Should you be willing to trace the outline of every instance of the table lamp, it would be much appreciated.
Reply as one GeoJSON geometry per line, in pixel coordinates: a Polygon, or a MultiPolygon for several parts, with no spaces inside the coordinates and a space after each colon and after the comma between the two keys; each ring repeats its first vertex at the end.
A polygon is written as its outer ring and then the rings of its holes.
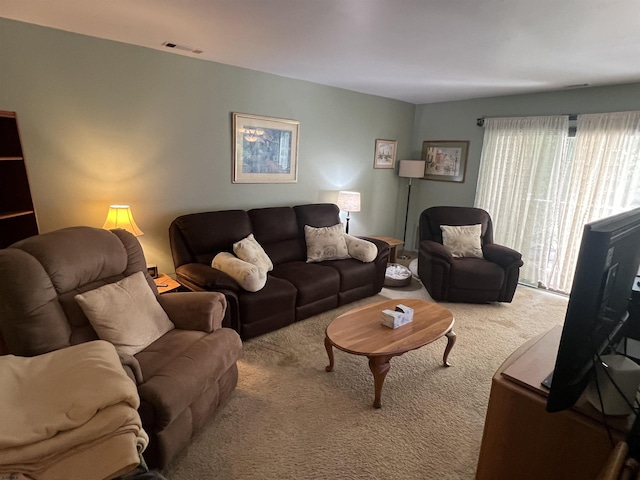
{"type": "Polygon", "coordinates": [[[411,186],[412,186],[411,182],[413,178],[420,178],[424,177],[425,165],[425,161],[419,160],[401,160],[399,163],[399,177],[409,178],[408,187],[408,192],[404,228],[402,254],[398,257],[404,259],[409,258],[404,253],[406,242],[406,233],[409,210],[410,202],[411,186]]]}
{"type": "Polygon", "coordinates": [[[135,236],[140,236],[144,234],[137,225],[133,217],[130,206],[126,205],[110,205],[107,218],[102,228],[107,229],[112,229],[121,228],[131,233],[135,236]]]}
{"type": "Polygon", "coordinates": [[[347,211],[346,223],[346,227],[345,231],[348,235],[349,231],[350,212],[360,212],[360,193],[351,191],[340,191],[338,195],[337,204],[341,211],[347,211]]]}

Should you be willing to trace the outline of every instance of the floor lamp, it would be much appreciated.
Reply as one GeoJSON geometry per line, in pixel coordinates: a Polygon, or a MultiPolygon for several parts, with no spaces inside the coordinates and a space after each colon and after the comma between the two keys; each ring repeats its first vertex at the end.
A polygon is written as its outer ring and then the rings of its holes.
{"type": "Polygon", "coordinates": [[[338,195],[337,204],[340,210],[347,212],[346,223],[346,228],[345,233],[349,234],[349,222],[350,218],[349,216],[350,212],[360,212],[360,193],[351,191],[340,191],[338,195]]]}
{"type": "Polygon", "coordinates": [[[420,178],[424,177],[425,165],[425,161],[417,160],[401,160],[399,163],[399,177],[409,178],[407,200],[403,239],[402,255],[397,258],[405,259],[409,258],[404,253],[406,242],[406,231],[410,204],[411,186],[412,178],[420,178]]]}

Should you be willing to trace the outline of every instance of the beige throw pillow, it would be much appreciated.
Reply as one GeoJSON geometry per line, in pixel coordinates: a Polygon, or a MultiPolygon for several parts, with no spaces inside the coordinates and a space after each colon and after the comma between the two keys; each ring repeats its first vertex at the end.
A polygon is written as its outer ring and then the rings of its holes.
{"type": "Polygon", "coordinates": [[[375,260],[378,254],[378,248],[374,243],[348,234],[344,235],[350,257],[354,258],[363,262],[369,263],[375,260]]]}
{"type": "Polygon", "coordinates": [[[328,227],[313,227],[306,225],[304,227],[307,250],[307,263],[349,258],[349,254],[346,242],[344,238],[344,229],[342,224],[338,224],[328,227]]]}
{"type": "Polygon", "coordinates": [[[115,283],[110,284],[76,295],[76,299],[100,339],[113,343],[119,353],[134,355],[144,349],[167,332],[174,329],[174,325],[158,302],[145,277],[142,272],[137,272],[115,283]]]}
{"type": "Polygon", "coordinates": [[[246,238],[233,244],[233,250],[235,254],[239,259],[257,266],[266,272],[273,270],[273,263],[259,243],[255,239],[253,234],[249,234],[246,238]]]}
{"type": "Polygon", "coordinates": [[[255,292],[261,290],[266,283],[267,277],[266,271],[250,263],[244,261],[227,252],[221,252],[215,256],[212,262],[212,267],[222,271],[230,276],[244,289],[251,292],[255,292]]]}
{"type": "Polygon", "coordinates": [[[453,257],[470,257],[483,258],[481,242],[481,223],[475,225],[453,226],[441,225],[443,240],[443,244],[451,253],[453,257]]]}

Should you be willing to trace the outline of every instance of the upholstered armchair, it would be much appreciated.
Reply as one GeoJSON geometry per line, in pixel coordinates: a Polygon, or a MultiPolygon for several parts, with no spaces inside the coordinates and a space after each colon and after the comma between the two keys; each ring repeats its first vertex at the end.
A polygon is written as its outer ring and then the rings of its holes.
{"type": "Polygon", "coordinates": [[[523,264],[520,252],[494,243],[492,221],[490,215],[483,209],[468,207],[438,206],[426,209],[421,213],[419,221],[419,243],[418,275],[432,298],[437,301],[480,303],[489,302],[512,302],[519,276],[519,269],[523,264]]]}
{"type": "Polygon", "coordinates": [[[236,361],[242,356],[243,346],[235,330],[221,327],[227,305],[223,294],[211,292],[181,292],[158,295],[155,284],[148,274],[142,249],[135,236],[121,229],[109,230],[87,227],[71,227],[24,239],[0,251],[0,332],[6,353],[30,357],[98,339],[114,344],[124,369],[136,386],[140,399],[139,414],[150,441],[144,456],[149,467],[164,468],[236,387],[238,375],[236,361]]]}

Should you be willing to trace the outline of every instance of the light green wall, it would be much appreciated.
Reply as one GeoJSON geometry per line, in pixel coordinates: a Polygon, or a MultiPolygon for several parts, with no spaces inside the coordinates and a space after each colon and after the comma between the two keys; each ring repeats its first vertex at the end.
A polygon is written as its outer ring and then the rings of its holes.
{"type": "Polygon", "coordinates": [[[640,84],[634,84],[431,104],[420,106],[177,55],[8,20],[0,18],[0,109],[17,111],[38,220],[43,232],[71,225],[101,226],[110,203],[130,203],[145,235],[140,238],[149,262],[157,263],[162,271],[173,272],[166,231],[171,220],[180,214],[219,209],[284,205],[335,200],[338,189],[350,189],[362,191],[363,211],[352,215],[352,234],[382,234],[402,238],[408,181],[397,177],[397,171],[372,169],[375,138],[398,140],[398,158],[420,159],[423,140],[470,140],[470,148],[465,183],[414,181],[407,232],[408,247],[414,247],[416,225],[420,211],[435,204],[473,205],[483,133],[475,120],[480,117],[640,110],[640,84]],[[231,183],[231,111],[294,119],[301,122],[298,184],[254,185],[231,183]]]}
{"type": "Polygon", "coordinates": [[[414,232],[420,211],[434,205],[447,205],[470,206],[474,203],[480,160],[484,130],[476,125],[476,120],[481,117],[522,116],[592,113],[640,110],[640,83],[615,86],[588,88],[536,94],[496,97],[464,101],[436,103],[417,106],[412,141],[411,158],[420,159],[423,140],[469,140],[470,144],[465,183],[457,183],[421,180],[414,183],[411,201],[412,207],[408,231],[414,232]]]}
{"type": "Polygon", "coordinates": [[[351,233],[401,236],[404,219],[404,190],[395,170],[372,169],[375,138],[398,140],[398,158],[406,157],[410,151],[415,105],[401,102],[119,43],[8,20],[0,18],[0,109],[17,112],[39,226],[43,232],[72,225],[102,226],[110,203],[129,203],[144,234],[140,239],[149,262],[157,264],[162,271],[173,272],[167,231],[170,221],[180,214],[212,210],[334,201],[340,188],[362,192],[362,212],[351,215],[351,233]],[[299,167],[297,184],[255,185],[231,183],[231,111],[299,120],[300,124],[299,167]]]}

